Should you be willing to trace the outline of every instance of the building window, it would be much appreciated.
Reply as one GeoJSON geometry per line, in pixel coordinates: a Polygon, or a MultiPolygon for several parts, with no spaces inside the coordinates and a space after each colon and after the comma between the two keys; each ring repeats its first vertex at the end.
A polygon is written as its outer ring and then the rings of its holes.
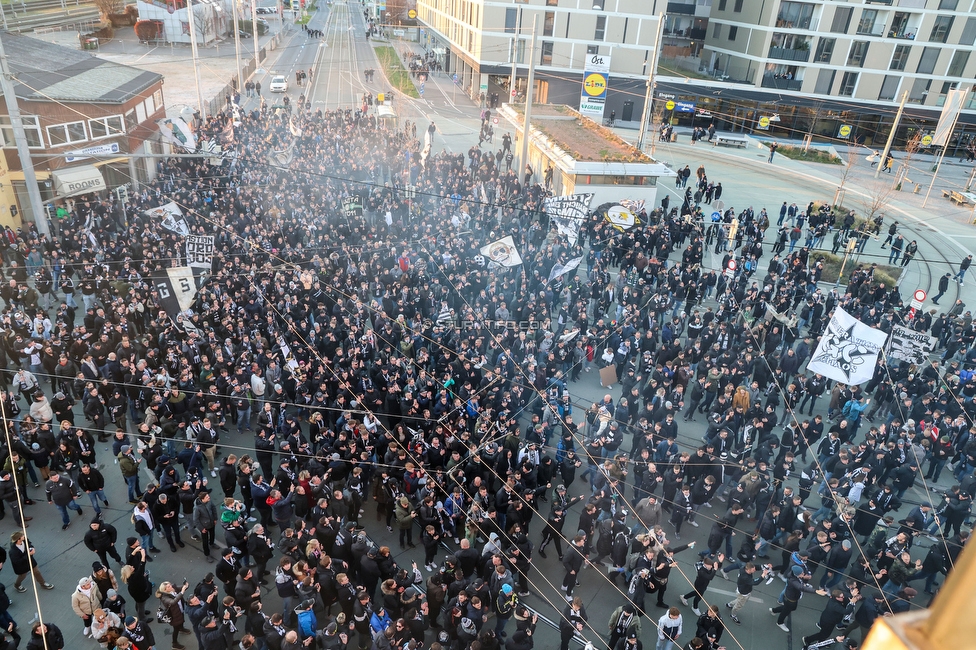
{"type": "Polygon", "coordinates": [[[779,12],[777,16],[776,27],[787,28],[809,29],[813,13],[815,6],[812,4],[796,2],[783,2],[780,7],[779,12]]]}
{"type": "Polygon", "coordinates": [[[858,78],[858,72],[845,72],[840,86],[839,93],[842,96],[851,96],[853,95],[858,78]]]}
{"type": "Polygon", "coordinates": [[[731,41],[735,41],[737,36],[737,26],[731,25],[730,27],[729,25],[728,40],[731,41]]]}
{"type": "Polygon", "coordinates": [[[543,42],[542,44],[541,65],[552,65],[553,47],[553,42],[543,42]]]}
{"type": "Polygon", "coordinates": [[[599,46],[597,45],[588,45],[587,48],[587,55],[592,55],[599,54],[599,46]]]}
{"type": "Polygon", "coordinates": [[[930,47],[925,47],[916,70],[916,73],[921,74],[933,74],[940,52],[940,48],[930,47]]]}
{"type": "Polygon", "coordinates": [[[917,78],[914,82],[911,90],[909,93],[908,101],[911,103],[916,103],[920,104],[924,102],[929,90],[931,83],[931,79],[917,78]]]}
{"type": "Polygon", "coordinates": [[[851,46],[847,62],[847,66],[862,67],[868,51],[869,42],[865,41],[854,41],[851,46]]]}
{"type": "MultiPolygon", "coordinates": [[[[28,146],[30,148],[44,148],[41,129],[39,125],[39,119],[35,116],[22,116],[22,121],[28,146]]],[[[0,116],[0,134],[2,134],[3,146],[9,148],[14,148],[16,144],[9,116],[0,116]]]]}
{"type": "Polygon", "coordinates": [[[911,50],[911,46],[905,45],[898,45],[895,49],[891,62],[889,66],[889,70],[896,71],[900,71],[905,70],[909,55],[911,50]]]}
{"type": "Polygon", "coordinates": [[[835,70],[829,69],[821,69],[819,72],[817,81],[814,92],[820,95],[830,95],[836,72],[835,70]]]}
{"type": "Polygon", "coordinates": [[[838,7],[835,11],[830,30],[833,33],[847,33],[851,20],[853,12],[853,7],[838,7]]]}
{"type": "Polygon", "coordinates": [[[721,36],[722,25],[720,23],[716,23],[714,24],[713,33],[713,38],[720,38],[721,36]]]}
{"type": "Polygon", "coordinates": [[[558,6],[558,0],[546,0],[546,6],[558,6]]]}
{"type": "Polygon", "coordinates": [[[741,12],[742,10],[743,4],[743,0],[735,0],[733,11],[736,12],[741,12]]]}
{"type": "Polygon", "coordinates": [[[896,75],[886,75],[885,77],[878,97],[879,101],[891,101],[895,99],[900,83],[901,77],[896,75]]]}
{"type": "Polygon", "coordinates": [[[89,130],[91,135],[91,139],[97,139],[119,135],[124,133],[123,119],[122,116],[111,116],[107,117],[89,120],[89,130]]]}
{"type": "Polygon", "coordinates": [[[946,43],[954,20],[953,16],[937,16],[930,35],[930,42],[946,43]]]}
{"type": "Polygon", "coordinates": [[[547,11],[544,16],[543,32],[543,36],[548,37],[552,37],[554,28],[555,16],[555,12],[547,11]]]}
{"type": "Polygon", "coordinates": [[[939,9],[952,10],[956,10],[957,6],[958,0],[941,0],[939,5],[939,9]]]}
{"type": "Polygon", "coordinates": [[[873,9],[863,9],[860,20],[858,24],[857,33],[870,35],[874,33],[875,24],[878,16],[878,11],[873,9]]]}
{"type": "Polygon", "coordinates": [[[162,89],[153,92],[153,98],[156,108],[162,108],[164,104],[162,89]]]}
{"type": "Polygon", "coordinates": [[[836,38],[821,37],[818,43],[815,58],[815,62],[820,63],[829,63],[836,42],[836,38]]]}
{"type": "Polygon", "coordinates": [[[595,31],[594,40],[599,41],[603,41],[605,36],[607,17],[605,16],[598,16],[597,18],[595,31]]]}
{"type": "Polygon", "coordinates": [[[505,33],[510,33],[514,34],[516,30],[517,18],[517,14],[518,10],[515,8],[507,8],[505,16],[505,33]]]}
{"type": "Polygon", "coordinates": [[[949,81],[943,83],[941,94],[946,95],[952,90],[956,89],[959,83],[955,82],[947,82],[949,81]]]}
{"type": "Polygon", "coordinates": [[[959,41],[959,44],[965,46],[973,46],[976,42],[976,17],[968,17],[959,41]]]}
{"type": "Polygon", "coordinates": [[[725,11],[726,9],[727,4],[727,0],[719,0],[718,7],[718,11],[725,11]]]}
{"type": "Polygon", "coordinates": [[[947,76],[954,77],[962,77],[970,56],[970,52],[965,50],[957,50],[954,54],[947,71],[947,76]]]}
{"type": "Polygon", "coordinates": [[[47,127],[48,137],[51,146],[56,146],[87,141],[87,135],[84,122],[82,121],[74,122],[51,126],[47,127]]]}

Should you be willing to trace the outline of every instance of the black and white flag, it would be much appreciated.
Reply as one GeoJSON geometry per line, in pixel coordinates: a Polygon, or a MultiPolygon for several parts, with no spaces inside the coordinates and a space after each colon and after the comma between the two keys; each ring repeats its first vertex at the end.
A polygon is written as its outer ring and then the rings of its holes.
{"type": "Polygon", "coordinates": [[[186,312],[192,306],[197,290],[193,274],[193,269],[188,266],[168,268],[165,275],[157,275],[152,278],[153,289],[157,292],[160,305],[168,317],[175,320],[178,314],[186,312]]]}
{"type": "Polygon", "coordinates": [[[927,362],[929,354],[935,349],[937,339],[922,332],[918,332],[896,324],[893,328],[886,347],[886,356],[890,358],[905,361],[917,365],[921,365],[927,362]]]}
{"type": "Polygon", "coordinates": [[[583,260],[582,256],[571,260],[564,264],[557,263],[553,267],[550,273],[548,280],[550,283],[557,278],[577,268],[583,260]]]}
{"type": "Polygon", "coordinates": [[[808,370],[845,384],[856,385],[866,382],[872,378],[879,354],[888,338],[886,333],[862,323],[838,306],[835,310],[808,366],[808,370]]]}
{"type": "Polygon", "coordinates": [[[511,235],[506,237],[485,246],[480,249],[481,254],[490,261],[504,267],[512,267],[522,265],[522,259],[511,235]]]}
{"type": "Polygon", "coordinates": [[[568,237],[571,244],[575,244],[578,238],[580,230],[586,219],[590,203],[593,196],[591,192],[566,196],[547,198],[544,203],[544,209],[552,222],[556,224],[558,232],[568,237]]]}
{"type": "Polygon", "coordinates": [[[185,242],[186,260],[188,266],[195,269],[211,270],[214,251],[214,236],[187,235],[185,242]]]}
{"type": "Polygon", "coordinates": [[[172,232],[185,236],[189,234],[189,227],[179,206],[174,202],[173,202],[144,211],[146,215],[152,218],[160,220],[162,227],[172,232]]]}

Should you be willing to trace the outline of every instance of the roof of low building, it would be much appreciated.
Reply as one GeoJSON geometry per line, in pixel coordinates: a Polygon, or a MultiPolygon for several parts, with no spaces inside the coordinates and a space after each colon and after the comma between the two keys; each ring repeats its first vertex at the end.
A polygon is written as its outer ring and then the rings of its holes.
{"type": "Polygon", "coordinates": [[[0,35],[15,81],[15,91],[18,97],[39,101],[107,103],[123,103],[138,95],[162,79],[160,74],[98,58],[87,52],[68,48],[19,34],[4,32],[0,35]]]}

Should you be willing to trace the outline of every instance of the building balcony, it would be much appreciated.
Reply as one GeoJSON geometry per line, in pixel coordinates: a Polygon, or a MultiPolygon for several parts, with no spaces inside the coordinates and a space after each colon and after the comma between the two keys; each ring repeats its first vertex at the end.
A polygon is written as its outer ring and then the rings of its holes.
{"type": "Polygon", "coordinates": [[[706,37],[706,29],[699,29],[689,28],[687,29],[678,29],[671,31],[667,29],[664,30],[664,36],[670,38],[680,38],[703,41],[706,37]]]}
{"type": "Polygon", "coordinates": [[[768,88],[780,90],[797,91],[801,90],[802,84],[802,80],[792,79],[788,79],[781,77],[770,75],[763,75],[761,86],[764,88],[768,88]]]}
{"type": "Polygon", "coordinates": [[[674,15],[678,14],[683,15],[695,15],[695,9],[696,5],[695,2],[668,2],[667,9],[667,14],[674,15]]]}
{"type": "Polygon", "coordinates": [[[769,58],[791,61],[808,62],[810,57],[810,49],[804,50],[771,46],[768,54],[769,58]]]}

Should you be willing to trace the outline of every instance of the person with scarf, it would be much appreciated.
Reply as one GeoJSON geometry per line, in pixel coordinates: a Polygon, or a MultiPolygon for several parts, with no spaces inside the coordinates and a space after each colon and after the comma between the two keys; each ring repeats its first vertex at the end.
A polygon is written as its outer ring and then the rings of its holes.
{"type": "Polygon", "coordinates": [[[84,576],[79,581],[75,591],[71,597],[71,605],[72,609],[78,617],[82,619],[83,625],[83,636],[89,636],[91,633],[91,629],[95,612],[98,609],[102,599],[102,595],[99,589],[90,576],[84,576]]]}

